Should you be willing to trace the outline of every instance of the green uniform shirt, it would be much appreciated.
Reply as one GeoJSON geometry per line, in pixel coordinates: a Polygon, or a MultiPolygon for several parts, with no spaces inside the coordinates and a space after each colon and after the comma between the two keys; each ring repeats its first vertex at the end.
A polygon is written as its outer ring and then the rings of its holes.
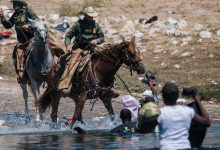
{"type": "Polygon", "coordinates": [[[33,37],[33,34],[25,30],[22,30],[21,26],[27,24],[31,24],[31,22],[27,19],[31,19],[33,20],[38,19],[37,15],[30,9],[26,8],[23,8],[15,12],[14,13],[9,20],[7,20],[3,17],[1,17],[1,21],[3,25],[6,29],[12,28],[14,25],[17,34],[17,38],[19,42],[25,43],[25,42],[33,37]]]}
{"type": "Polygon", "coordinates": [[[80,20],[78,21],[74,24],[66,35],[65,38],[65,44],[66,46],[70,45],[71,40],[74,36],[75,37],[74,44],[74,49],[78,48],[85,49],[85,47],[87,47],[90,41],[96,39],[98,43],[96,44],[100,44],[104,42],[104,35],[101,28],[98,23],[95,22],[95,20],[91,21],[88,21],[84,19],[85,20],[80,20]]]}

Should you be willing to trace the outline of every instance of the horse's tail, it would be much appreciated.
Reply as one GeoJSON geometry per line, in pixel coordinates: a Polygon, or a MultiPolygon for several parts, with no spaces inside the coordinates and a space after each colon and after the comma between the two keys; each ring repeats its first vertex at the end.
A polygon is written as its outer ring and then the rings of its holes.
{"type": "Polygon", "coordinates": [[[49,88],[51,89],[47,89],[44,93],[38,100],[36,104],[38,106],[39,110],[40,113],[44,113],[46,110],[50,105],[52,101],[52,97],[51,96],[55,91],[55,89],[53,88],[49,88]]]}

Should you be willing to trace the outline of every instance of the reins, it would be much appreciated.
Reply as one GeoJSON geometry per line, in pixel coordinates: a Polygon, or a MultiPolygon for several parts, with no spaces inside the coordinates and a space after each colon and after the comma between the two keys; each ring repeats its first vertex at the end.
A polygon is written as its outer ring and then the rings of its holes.
{"type": "MultiPolygon", "coordinates": [[[[123,84],[131,96],[133,96],[129,89],[127,85],[124,81],[120,76],[120,74],[119,76],[116,72],[116,75],[120,80],[123,84]]],[[[110,60],[111,63],[116,67],[117,67],[114,63],[114,61],[107,56],[105,55],[100,51],[98,51],[99,53],[100,54],[109,60],[110,60]]],[[[98,49],[105,50],[105,49],[99,46],[96,46],[98,49]]],[[[130,69],[131,71],[131,68],[127,67],[122,65],[122,67],[127,68],[125,69],[130,69]]]]}

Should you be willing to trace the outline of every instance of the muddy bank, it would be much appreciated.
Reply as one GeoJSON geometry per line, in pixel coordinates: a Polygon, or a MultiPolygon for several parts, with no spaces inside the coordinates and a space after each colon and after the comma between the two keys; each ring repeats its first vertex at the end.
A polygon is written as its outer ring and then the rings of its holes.
{"type": "MultiPolygon", "coordinates": [[[[24,109],[24,103],[23,101],[21,88],[19,86],[14,80],[0,80],[0,113],[12,113],[16,112],[23,113],[24,109]]],[[[96,117],[106,116],[109,114],[108,113],[103,104],[101,101],[97,101],[94,106],[93,110],[91,112],[90,110],[92,107],[91,103],[90,105],[90,100],[88,100],[85,105],[83,112],[83,118],[86,119],[90,119],[96,117]]],[[[59,115],[60,120],[62,120],[63,115],[67,113],[73,113],[75,105],[73,101],[69,98],[62,98],[60,102],[59,111],[58,115],[59,115]]],[[[205,106],[205,107],[209,113],[212,120],[215,121],[220,121],[220,105],[215,103],[211,104],[208,102],[203,102],[205,106]]],[[[123,107],[120,97],[116,99],[113,99],[113,107],[116,114],[118,114],[123,107]]],[[[29,103],[28,101],[29,106],[29,110],[32,115],[35,115],[35,111],[34,100],[31,94],[29,96],[29,103]]],[[[46,114],[47,118],[50,114],[50,110],[47,110],[46,114]]]]}

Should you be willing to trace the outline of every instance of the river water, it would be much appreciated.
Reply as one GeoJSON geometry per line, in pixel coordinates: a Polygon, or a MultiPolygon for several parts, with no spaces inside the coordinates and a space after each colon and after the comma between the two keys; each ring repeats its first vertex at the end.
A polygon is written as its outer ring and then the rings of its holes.
{"type": "MultiPolygon", "coordinates": [[[[50,123],[44,121],[44,125],[38,126],[39,127],[34,126],[34,119],[30,119],[30,123],[27,125],[20,115],[15,116],[22,119],[14,119],[13,116],[7,115],[3,117],[10,118],[6,124],[11,127],[3,126],[0,130],[0,150],[27,150],[31,149],[36,150],[43,150],[47,149],[52,150],[92,149],[97,149],[101,150],[108,149],[125,149],[134,150],[155,149],[159,149],[159,137],[157,132],[153,133],[146,134],[118,135],[110,134],[109,131],[114,125],[109,123],[108,118],[100,118],[97,123],[97,119],[86,122],[85,126],[80,125],[87,130],[87,134],[83,135],[78,135],[77,133],[73,132],[66,128],[64,124],[60,124],[57,130],[51,129],[50,123]]],[[[203,149],[209,149],[215,150],[220,149],[220,123],[212,123],[211,127],[209,127],[206,137],[203,144],[203,149]]]]}

